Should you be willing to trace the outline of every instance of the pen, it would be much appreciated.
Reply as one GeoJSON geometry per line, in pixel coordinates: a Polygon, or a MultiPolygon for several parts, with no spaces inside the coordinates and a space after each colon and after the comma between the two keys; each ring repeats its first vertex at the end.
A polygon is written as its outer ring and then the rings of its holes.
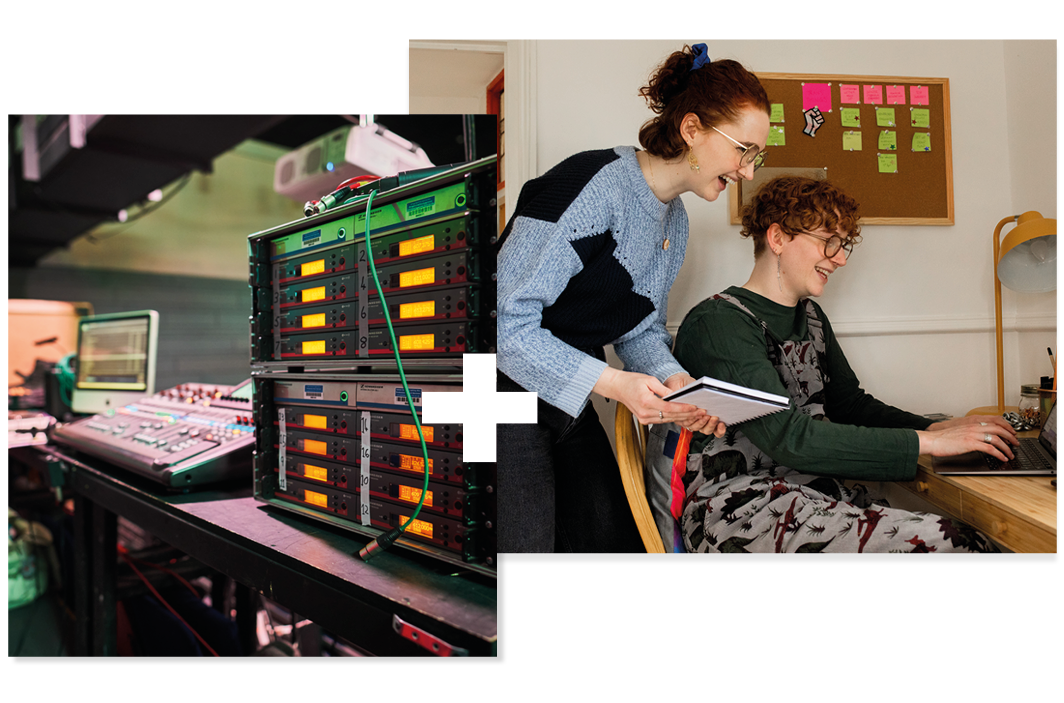
{"type": "Polygon", "coordinates": [[[1057,373],[1055,359],[1051,347],[1047,347],[1047,351],[1049,355],[1051,362],[1053,370],[1053,383],[1052,390],[1056,393],[1057,387],[1057,373]]]}

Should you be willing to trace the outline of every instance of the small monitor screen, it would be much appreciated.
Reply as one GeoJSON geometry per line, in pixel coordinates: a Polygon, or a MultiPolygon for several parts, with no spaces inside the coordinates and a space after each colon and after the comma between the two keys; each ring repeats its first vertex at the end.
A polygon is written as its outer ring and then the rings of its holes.
{"type": "Polygon", "coordinates": [[[124,405],[139,396],[154,393],[158,315],[154,310],[83,317],[79,322],[78,350],[72,409],[80,413],[98,412],[124,405]]]}

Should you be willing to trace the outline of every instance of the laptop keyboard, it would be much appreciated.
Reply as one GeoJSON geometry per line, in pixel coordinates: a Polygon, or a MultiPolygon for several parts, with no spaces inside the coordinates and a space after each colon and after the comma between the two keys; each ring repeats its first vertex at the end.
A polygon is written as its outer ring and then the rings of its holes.
{"type": "Polygon", "coordinates": [[[1038,440],[1029,438],[1021,438],[1019,447],[1014,448],[1015,459],[1007,462],[1002,462],[989,455],[983,454],[986,463],[991,470],[1007,470],[1040,471],[1052,469],[1052,464],[1033,446],[1038,440]]]}

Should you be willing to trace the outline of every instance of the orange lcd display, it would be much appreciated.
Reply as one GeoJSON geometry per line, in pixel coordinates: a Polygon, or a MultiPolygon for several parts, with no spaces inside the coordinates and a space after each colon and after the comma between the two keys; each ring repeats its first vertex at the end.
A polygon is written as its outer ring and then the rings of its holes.
{"type": "Polygon", "coordinates": [[[301,265],[301,276],[306,276],[324,272],[325,269],[324,264],[324,258],[316,261],[305,263],[301,265]]]}
{"type": "Polygon", "coordinates": [[[321,327],[326,325],[326,317],[325,313],[306,315],[301,316],[302,328],[321,327]]]}
{"type": "Polygon", "coordinates": [[[328,507],[328,498],[326,495],[310,490],[304,490],[304,500],[309,503],[324,507],[328,507]]]}
{"type": "Polygon", "coordinates": [[[327,417],[308,414],[305,414],[303,418],[303,426],[319,429],[327,429],[327,417]]]}
{"type": "Polygon", "coordinates": [[[400,351],[413,351],[430,350],[434,348],[434,340],[435,334],[429,334],[411,335],[399,336],[399,345],[400,351]]]}
{"type": "Polygon", "coordinates": [[[419,285],[424,285],[434,283],[435,267],[428,268],[404,272],[400,273],[400,288],[419,285]]]}
{"type": "Polygon", "coordinates": [[[435,315],[435,300],[400,304],[400,319],[406,319],[432,317],[435,315]]]}
{"type": "Polygon", "coordinates": [[[327,443],[323,441],[304,439],[303,442],[303,449],[308,452],[325,455],[328,454],[327,447],[327,443]]]}
{"type": "MultiPolygon", "coordinates": [[[[421,499],[422,489],[406,486],[399,486],[399,499],[405,501],[417,504],[421,499]]],[[[425,498],[424,506],[432,507],[432,491],[427,491],[425,498]]]]}
{"type": "Polygon", "coordinates": [[[327,469],[307,464],[304,464],[304,477],[321,481],[327,481],[327,469]]]}
{"type": "Polygon", "coordinates": [[[323,286],[305,289],[301,291],[301,302],[307,302],[322,300],[325,298],[325,287],[323,286]]]}
{"type": "Polygon", "coordinates": [[[434,250],[434,235],[428,235],[422,237],[401,242],[399,246],[399,252],[400,256],[406,256],[434,250]]]}
{"type": "MultiPolygon", "coordinates": [[[[420,441],[416,426],[411,424],[400,424],[399,428],[400,438],[415,441],[420,441]]],[[[433,442],[434,427],[423,425],[421,427],[426,442],[433,442]]]]}
{"type": "MultiPolygon", "coordinates": [[[[424,470],[424,458],[422,457],[406,455],[400,455],[400,469],[423,472],[424,470]]],[[[432,471],[432,460],[429,458],[429,470],[432,471]]]]}
{"type": "Polygon", "coordinates": [[[405,527],[405,533],[426,537],[431,539],[433,535],[433,525],[430,523],[415,519],[409,521],[409,525],[405,527]]]}

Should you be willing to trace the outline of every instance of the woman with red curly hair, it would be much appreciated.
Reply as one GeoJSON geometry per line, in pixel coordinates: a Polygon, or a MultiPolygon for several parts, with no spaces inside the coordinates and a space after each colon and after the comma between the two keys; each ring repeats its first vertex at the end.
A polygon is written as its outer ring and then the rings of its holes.
{"type": "Polygon", "coordinates": [[[577,153],[523,186],[498,256],[498,391],[538,393],[537,425],[500,425],[497,436],[499,500],[498,548],[500,552],[574,551],[579,552],[643,551],[643,546],[626,500],[610,442],[590,402],[592,393],[624,403],[641,422],[676,422],[693,430],[724,433],[716,418],[692,405],[666,402],[661,397],[693,380],[671,354],[671,337],[665,327],[669,291],[684,259],[689,223],[680,195],[689,192],[707,201],[715,201],[731,182],[750,178],[764,159],[769,127],[769,99],[757,78],[734,60],[711,60],[703,43],[669,54],[640,92],[656,115],[639,130],[641,149],[625,146],[577,153]],[[625,370],[607,365],[603,346],[612,345],[625,370]]]}
{"type": "MultiPolygon", "coordinates": [[[[728,428],[724,437],[696,435],[684,466],[652,459],[651,500],[664,543],[691,552],[785,552],[988,551],[995,547],[967,525],[937,516],[893,509],[871,497],[864,487],[845,484],[844,479],[887,481],[914,479],[919,453],[944,457],[978,450],[1003,461],[1011,458],[1016,432],[999,416],[966,417],[937,423],[886,404],[867,394],[860,386],[821,307],[814,301],[845,264],[860,236],[858,204],[829,182],[783,175],[763,184],[743,211],[741,236],[754,240],[755,265],[748,281],[703,301],[688,313],[678,332],[674,351],[677,361],[696,376],[704,375],[791,398],[790,409],[728,428]]],[[[670,426],[653,426],[646,456],[664,457],[670,426]]]]}

